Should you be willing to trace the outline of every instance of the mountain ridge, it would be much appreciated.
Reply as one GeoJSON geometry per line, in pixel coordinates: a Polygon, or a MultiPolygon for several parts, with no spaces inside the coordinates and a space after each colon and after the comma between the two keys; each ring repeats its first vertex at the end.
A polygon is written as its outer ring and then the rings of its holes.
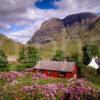
{"type": "Polygon", "coordinates": [[[83,27],[85,29],[92,23],[99,18],[98,17],[96,14],[88,12],[84,12],[86,13],[79,13],[70,15],[62,19],[56,18],[52,18],[43,22],[41,25],[40,29],[34,33],[34,34],[30,40],[28,42],[29,44],[36,43],[40,44],[44,44],[53,40],[55,40],[55,38],[54,38],[56,33],[61,33],[63,29],[64,30],[67,30],[65,31],[71,35],[73,32],[70,30],[73,30],[74,32],[75,34],[75,31],[72,29],[76,29],[77,26],[77,29],[83,27]]]}

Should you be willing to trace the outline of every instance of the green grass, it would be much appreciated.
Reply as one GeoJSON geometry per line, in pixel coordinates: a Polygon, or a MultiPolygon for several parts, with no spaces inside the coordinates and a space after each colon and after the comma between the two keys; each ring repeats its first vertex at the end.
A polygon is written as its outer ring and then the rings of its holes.
{"type": "Polygon", "coordinates": [[[46,79],[40,79],[36,81],[34,81],[38,84],[43,85],[53,83],[67,83],[67,79],[65,78],[50,78],[46,79]]]}
{"type": "Polygon", "coordinates": [[[82,54],[82,45],[83,45],[81,40],[68,40],[70,41],[64,40],[64,42],[58,41],[54,42],[56,43],[54,45],[52,42],[42,45],[44,46],[39,47],[40,54],[41,58],[45,60],[45,59],[48,60],[46,59],[50,60],[57,49],[58,50],[62,50],[66,53],[64,54],[69,53],[74,53],[79,52],[77,53],[82,54]]]}
{"type": "Polygon", "coordinates": [[[32,76],[32,74],[30,74],[26,75],[26,76],[21,78],[17,78],[17,82],[18,81],[25,85],[32,85],[33,81],[32,76]]]}
{"type": "Polygon", "coordinates": [[[96,86],[96,87],[100,89],[100,83],[94,85],[96,86]]]}
{"type": "Polygon", "coordinates": [[[9,71],[22,71],[26,69],[27,68],[28,68],[30,67],[26,64],[9,64],[8,68],[9,66],[9,71]]]}
{"type": "Polygon", "coordinates": [[[9,66],[9,70],[12,71],[16,71],[16,70],[18,66],[17,64],[10,64],[9,66]]]}
{"type": "Polygon", "coordinates": [[[5,84],[5,80],[1,79],[0,80],[0,86],[6,85],[5,84]]]}

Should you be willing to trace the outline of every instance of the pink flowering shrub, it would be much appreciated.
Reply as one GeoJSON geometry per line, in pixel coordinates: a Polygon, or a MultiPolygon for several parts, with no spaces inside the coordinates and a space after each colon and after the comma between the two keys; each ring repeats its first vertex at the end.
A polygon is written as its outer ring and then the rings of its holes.
{"type": "Polygon", "coordinates": [[[93,84],[88,81],[84,79],[71,79],[73,80],[69,80],[68,85],[64,93],[64,95],[62,99],[63,100],[100,100],[98,99],[100,94],[99,95],[99,90],[95,88],[93,84]]]}
{"type": "Polygon", "coordinates": [[[43,79],[49,78],[46,76],[46,75],[38,72],[38,73],[33,74],[32,78],[33,76],[33,80],[42,78],[43,79]]]}
{"type": "Polygon", "coordinates": [[[48,84],[46,85],[38,85],[26,86],[21,89],[21,91],[26,92],[24,93],[30,94],[35,97],[37,97],[38,93],[39,94],[45,95],[44,96],[46,100],[51,100],[49,99],[53,100],[57,100],[55,99],[59,96],[62,96],[64,89],[65,91],[64,84],[48,84]]]}
{"type": "MultiPolygon", "coordinates": [[[[7,83],[11,83],[9,84],[7,84],[4,86],[4,91],[1,87],[0,94],[0,100],[5,100],[5,98],[3,97],[7,96],[7,98],[10,98],[6,100],[12,100],[12,97],[14,98],[13,100],[23,100],[23,97],[26,100],[100,100],[100,90],[95,87],[92,83],[84,79],[71,79],[67,81],[66,79],[52,78],[47,77],[45,74],[37,73],[30,73],[26,71],[27,72],[18,72],[12,71],[10,72],[0,72],[0,78],[1,82],[4,81],[7,83]],[[10,97],[11,95],[11,99],[10,97]],[[44,81],[46,82],[43,82],[44,81]],[[6,86],[6,89],[5,87],[6,86]]],[[[0,86],[2,87],[2,83],[0,86]]]]}
{"type": "Polygon", "coordinates": [[[3,79],[7,81],[8,82],[10,82],[14,80],[19,77],[24,77],[24,74],[20,73],[22,72],[11,71],[9,72],[0,72],[0,79],[3,79]]]}
{"type": "Polygon", "coordinates": [[[34,97],[39,97],[36,95],[40,94],[43,94],[46,100],[56,100],[58,98],[60,100],[100,100],[98,99],[99,97],[99,92],[100,94],[99,90],[94,87],[94,85],[86,80],[82,79],[73,79],[69,80],[69,81],[67,85],[61,83],[57,84],[58,83],[54,84],[38,85],[26,86],[22,88],[22,91],[28,93],[26,94],[30,94],[34,97]]]}
{"type": "Polygon", "coordinates": [[[47,100],[48,99],[49,100],[49,99],[56,100],[56,98],[62,96],[63,92],[65,89],[65,88],[64,84],[48,84],[46,85],[45,85],[41,88],[42,92],[42,94],[44,94],[47,100]]]}

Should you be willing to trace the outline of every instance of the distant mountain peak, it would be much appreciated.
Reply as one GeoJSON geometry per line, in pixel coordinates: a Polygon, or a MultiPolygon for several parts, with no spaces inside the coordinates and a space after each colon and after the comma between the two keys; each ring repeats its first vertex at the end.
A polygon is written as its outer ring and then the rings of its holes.
{"type": "MultiPolygon", "coordinates": [[[[79,13],[70,15],[62,19],[56,18],[52,18],[43,22],[41,25],[40,29],[34,33],[33,37],[27,42],[31,44],[34,43],[36,43],[41,44],[49,42],[53,40],[54,40],[57,35],[57,34],[62,33],[62,31],[64,28],[67,32],[71,30],[70,28],[68,31],[68,28],[75,27],[72,29],[76,28],[76,26],[80,27],[84,27],[86,28],[98,18],[98,15],[95,14],[90,12],[86,12],[82,13],[79,13]]],[[[74,34],[73,33],[73,32],[70,32],[70,36],[71,36],[76,34],[78,34],[74,32],[74,34]]]]}
{"type": "Polygon", "coordinates": [[[62,23],[63,24],[61,19],[57,18],[52,18],[50,19],[45,21],[41,24],[41,28],[54,26],[56,23],[56,25],[62,23]]]}
{"type": "Polygon", "coordinates": [[[83,13],[79,13],[70,15],[64,18],[63,17],[63,22],[65,26],[70,25],[68,26],[75,24],[75,23],[84,24],[88,24],[95,20],[97,17],[97,15],[93,13],[89,12],[85,12],[83,13]]]}

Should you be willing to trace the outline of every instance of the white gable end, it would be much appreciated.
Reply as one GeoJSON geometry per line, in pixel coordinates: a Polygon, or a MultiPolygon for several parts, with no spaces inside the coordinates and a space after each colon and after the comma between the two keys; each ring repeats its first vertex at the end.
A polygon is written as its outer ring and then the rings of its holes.
{"type": "Polygon", "coordinates": [[[94,57],[91,62],[90,62],[88,66],[92,67],[96,69],[100,68],[98,67],[100,66],[96,63],[94,57]]]}

